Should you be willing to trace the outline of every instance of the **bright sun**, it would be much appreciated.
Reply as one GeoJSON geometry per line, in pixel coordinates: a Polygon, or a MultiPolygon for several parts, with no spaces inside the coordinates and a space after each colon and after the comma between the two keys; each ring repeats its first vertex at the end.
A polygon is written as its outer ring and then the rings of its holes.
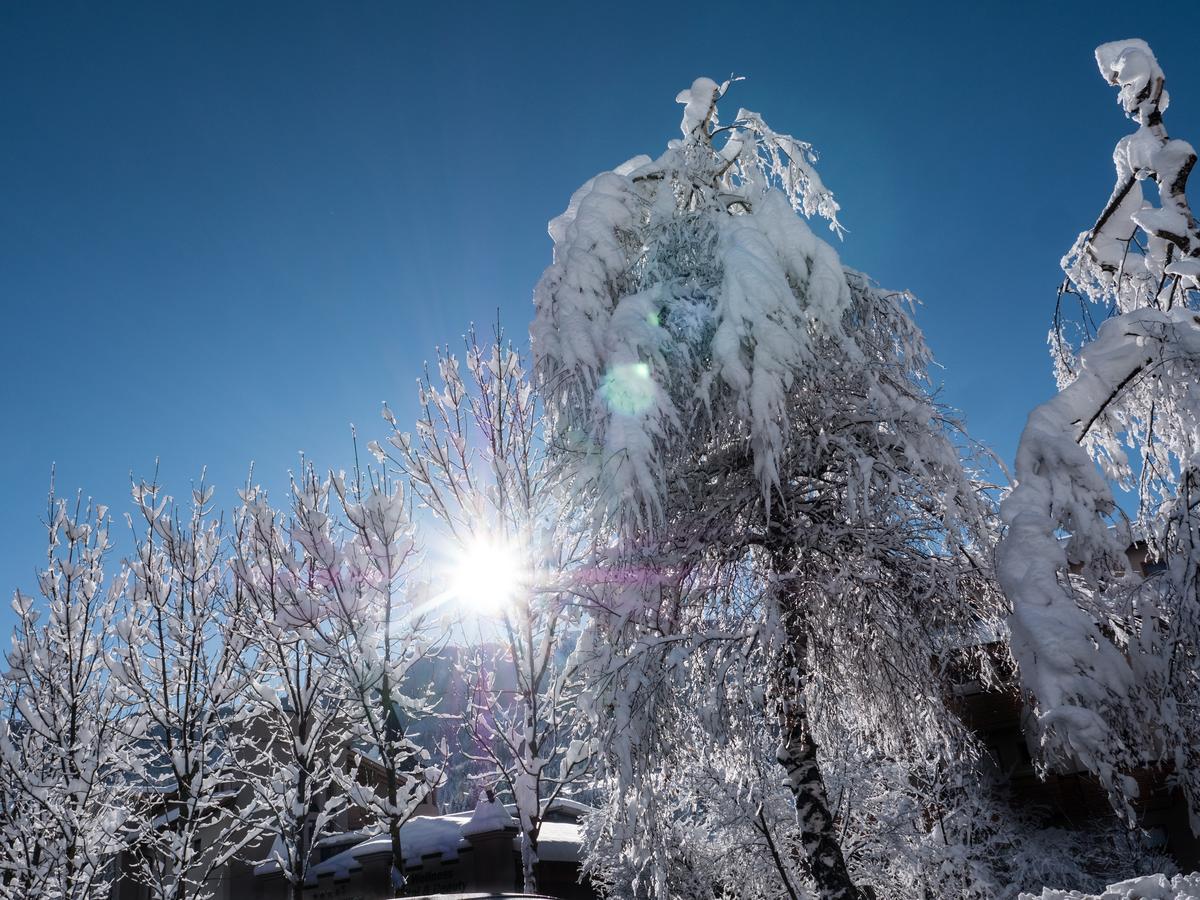
{"type": "Polygon", "coordinates": [[[518,553],[500,543],[477,538],[457,556],[451,578],[451,592],[461,604],[481,614],[495,614],[511,603],[521,588],[522,576],[518,553]]]}

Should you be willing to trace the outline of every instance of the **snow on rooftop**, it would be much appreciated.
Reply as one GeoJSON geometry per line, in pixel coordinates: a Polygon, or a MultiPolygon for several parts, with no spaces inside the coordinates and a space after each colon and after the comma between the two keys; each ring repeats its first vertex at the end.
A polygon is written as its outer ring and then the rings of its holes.
{"type": "Polygon", "coordinates": [[[481,797],[477,804],[469,822],[463,828],[463,834],[477,834],[518,827],[516,822],[504,804],[497,797],[491,800],[481,797]]]}
{"type": "MultiPolygon", "coordinates": [[[[507,828],[518,828],[513,815],[515,806],[481,800],[473,812],[461,812],[436,816],[415,816],[401,828],[401,839],[406,865],[417,865],[423,857],[439,854],[445,859],[456,859],[462,848],[468,845],[466,835],[507,828]]],[[[306,882],[313,885],[321,875],[343,880],[362,868],[362,858],[390,853],[390,836],[383,833],[367,837],[353,846],[311,867],[306,882]]],[[[576,821],[543,821],[539,834],[538,855],[541,860],[552,862],[579,862],[582,827],[576,821]]],[[[578,817],[590,811],[590,807],[571,800],[556,800],[546,812],[578,817]]],[[[260,876],[279,871],[280,866],[275,858],[255,866],[255,875],[260,876]]],[[[514,851],[519,850],[520,833],[514,835],[514,851]]]]}
{"type": "Polygon", "coordinates": [[[576,818],[581,818],[594,811],[593,807],[575,800],[564,798],[557,798],[550,805],[543,804],[543,814],[548,816],[554,813],[565,813],[576,818]]]}
{"type": "Polygon", "coordinates": [[[580,858],[581,826],[575,822],[558,822],[544,821],[539,832],[537,852],[539,860],[551,862],[578,862],[580,858]]]}
{"type": "MultiPolygon", "coordinates": [[[[463,828],[470,820],[470,813],[460,813],[440,816],[415,816],[401,828],[401,840],[406,865],[417,865],[424,856],[440,854],[447,859],[457,858],[460,847],[464,845],[463,828]]],[[[362,868],[361,859],[376,855],[390,854],[390,835],[381,832],[311,867],[306,881],[314,884],[320,875],[331,875],[336,879],[349,877],[352,872],[362,868]]],[[[262,874],[258,866],[255,874],[262,874]]]]}

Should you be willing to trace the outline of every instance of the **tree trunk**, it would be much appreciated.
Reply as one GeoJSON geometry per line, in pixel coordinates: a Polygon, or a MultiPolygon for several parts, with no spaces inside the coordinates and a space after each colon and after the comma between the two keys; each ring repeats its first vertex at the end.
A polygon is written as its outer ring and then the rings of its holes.
{"type": "MultiPolygon", "coordinates": [[[[401,833],[402,820],[397,817],[399,790],[397,767],[399,762],[396,757],[405,734],[405,729],[399,718],[392,694],[389,673],[385,670],[381,691],[381,701],[384,706],[384,730],[388,749],[384,757],[387,766],[386,781],[390,813],[388,821],[392,859],[390,873],[390,881],[393,891],[397,893],[403,889],[406,879],[401,833]]],[[[390,605],[386,623],[390,635],[390,605]]]]}
{"type": "Polygon", "coordinates": [[[796,807],[806,857],[822,900],[862,900],[865,896],[853,883],[848,871],[830,810],[826,790],[817,756],[817,746],[810,731],[805,701],[801,695],[787,702],[782,724],[783,738],[776,759],[785,769],[796,807]]]}
{"type": "Polygon", "coordinates": [[[775,533],[771,550],[772,570],[777,580],[780,617],[788,645],[774,676],[781,709],[781,742],[776,759],[784,768],[796,807],[804,852],[821,900],[867,900],[869,895],[854,885],[848,870],[830,809],[817,751],[817,745],[811,731],[804,688],[807,662],[807,635],[803,607],[794,585],[795,551],[785,529],[775,533]]]}
{"type": "MultiPolygon", "coordinates": [[[[527,738],[523,751],[524,759],[521,767],[528,773],[537,772],[534,782],[533,812],[530,819],[531,827],[524,835],[522,842],[522,865],[523,891],[532,894],[537,894],[537,877],[536,873],[538,840],[543,812],[541,808],[541,768],[534,763],[540,749],[535,742],[538,736],[536,707],[538,698],[536,681],[531,670],[529,677],[529,688],[526,696],[525,725],[527,738]]],[[[532,670],[534,657],[532,630],[526,629],[527,642],[526,657],[532,670]]],[[[531,624],[527,608],[524,625],[531,624]]]]}
{"type": "Polygon", "coordinates": [[[522,845],[522,863],[523,891],[533,894],[537,892],[536,864],[538,860],[537,851],[537,836],[526,831],[522,845]]]}
{"type": "Polygon", "coordinates": [[[392,860],[389,876],[393,892],[398,892],[404,889],[406,878],[404,871],[403,853],[400,830],[402,825],[396,817],[392,815],[389,819],[389,831],[392,860]]]}
{"type": "MultiPolygon", "coordinates": [[[[393,892],[398,894],[404,888],[406,877],[401,835],[402,821],[397,817],[398,793],[397,754],[405,734],[405,728],[399,717],[391,686],[393,596],[389,582],[384,621],[384,667],[381,688],[381,701],[384,711],[384,733],[388,751],[382,755],[387,765],[386,779],[389,808],[389,831],[392,859],[389,877],[393,892]]],[[[387,569],[391,569],[390,545],[387,569]]]]}

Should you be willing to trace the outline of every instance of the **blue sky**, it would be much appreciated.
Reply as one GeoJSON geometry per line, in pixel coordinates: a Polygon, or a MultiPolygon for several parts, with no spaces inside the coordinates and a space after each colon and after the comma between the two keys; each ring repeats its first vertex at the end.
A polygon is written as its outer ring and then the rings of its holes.
{"type": "Polygon", "coordinates": [[[822,154],[820,171],[843,205],[844,262],[923,298],[918,317],[942,366],[943,399],[962,410],[973,433],[1010,461],[1025,415],[1052,390],[1045,340],[1063,253],[1102,208],[1112,184],[1111,146],[1130,128],[1090,56],[1101,41],[1136,36],[1149,40],[1168,76],[1170,133],[1200,144],[1200,3],[987,4],[627,3],[276,3],[64,4],[0,4],[0,411],[0,589],[30,588],[45,545],[39,525],[52,462],[60,491],[80,489],[123,512],[131,473],[149,476],[158,457],[166,486],[181,495],[203,467],[228,504],[252,460],[259,480],[279,490],[302,450],[321,466],[349,466],[351,421],[365,438],[381,436],[380,401],[411,418],[414,379],[438,342],[457,344],[468,323],[501,321],[524,341],[532,288],[551,253],[545,226],[583,180],[638,153],[657,153],[678,131],[677,93],[699,75],[745,74],[730,102],[762,112],[774,127],[813,142],[822,154]]]}

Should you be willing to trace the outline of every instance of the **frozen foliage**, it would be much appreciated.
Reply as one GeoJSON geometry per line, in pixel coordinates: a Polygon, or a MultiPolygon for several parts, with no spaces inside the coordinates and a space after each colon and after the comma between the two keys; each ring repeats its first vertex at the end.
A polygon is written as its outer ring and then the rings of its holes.
{"type": "Polygon", "coordinates": [[[201,482],[186,508],[153,484],[135,483],[132,553],[115,578],[106,577],[108,510],[50,499],[48,567],[39,575],[42,603],[19,592],[13,602],[19,619],[0,692],[0,897],[107,898],[113,879],[140,882],[151,898],[189,900],[213,896],[229,861],[267,851],[300,897],[315,842],[327,829],[345,830],[348,808],[394,834],[440,775],[405,736],[403,725],[427,710],[397,688],[414,664],[439,647],[442,639],[430,633],[425,595],[404,583],[415,545],[405,497],[395,483],[372,473],[321,480],[306,466],[285,513],[272,509],[261,490],[246,488],[229,538],[211,509],[213,489],[201,482]]]}
{"type": "Polygon", "coordinates": [[[346,728],[349,714],[334,661],[324,654],[324,638],[305,625],[319,617],[329,595],[328,585],[342,574],[341,554],[329,514],[330,482],[320,480],[310,466],[292,483],[292,506],[286,515],[273,509],[263,491],[249,486],[241,492],[243,504],[236,513],[234,575],[246,600],[239,625],[249,638],[250,692],[248,698],[253,744],[243,752],[244,776],[274,838],[265,864],[277,866],[299,900],[309,867],[317,861],[313,844],[333,828],[348,799],[337,789],[339,768],[347,763],[346,728]]]}
{"type": "MultiPolygon", "coordinates": [[[[642,672],[644,680],[655,679],[654,689],[641,691],[638,699],[652,706],[651,718],[638,737],[654,742],[655,754],[642,763],[640,782],[587,820],[593,877],[616,897],[763,898],[810,897],[805,872],[793,862],[804,853],[789,790],[780,782],[771,735],[762,728],[761,700],[769,667],[756,655],[744,660],[727,651],[711,669],[699,653],[661,673],[642,672]]],[[[843,730],[818,735],[827,758],[823,770],[850,871],[858,883],[874,885],[877,896],[897,900],[964,898],[1011,900],[1021,891],[1054,884],[1094,890],[1131,872],[1159,869],[1165,862],[1114,821],[1069,829],[1046,827],[1032,811],[1015,808],[978,779],[977,759],[969,754],[948,765],[943,761],[897,760],[843,730]]]]}
{"type": "MultiPolygon", "coordinates": [[[[514,799],[519,822],[525,890],[535,891],[539,841],[545,809],[561,796],[569,796],[589,772],[592,756],[588,742],[576,732],[578,676],[565,662],[577,632],[578,612],[563,589],[565,574],[578,565],[586,549],[586,534],[553,493],[556,473],[543,444],[542,413],[519,354],[498,335],[494,345],[481,346],[472,332],[466,343],[466,377],[455,356],[439,354],[437,380],[427,375],[419,385],[420,418],[414,436],[396,429],[391,412],[384,412],[394,429],[388,444],[393,457],[458,554],[486,549],[480,558],[461,558],[458,566],[492,563],[516,571],[518,583],[496,612],[498,621],[479,629],[473,650],[463,651],[462,677],[471,692],[464,718],[473,740],[472,758],[482,765],[488,785],[500,787],[514,799]]],[[[375,447],[381,460],[386,458],[383,448],[375,447]]]]}
{"type": "Polygon", "coordinates": [[[1139,746],[1160,712],[1142,692],[1151,686],[1138,677],[1138,665],[1169,664],[1173,648],[1157,646],[1159,626],[1178,634],[1181,621],[1156,623],[1151,592],[1131,596],[1132,608],[1104,601],[1119,599],[1129,530],[1110,527],[1107,517],[1116,508],[1110,488],[1080,442],[1085,429],[1122,385],[1168,358],[1177,366],[1183,358],[1200,359],[1200,320],[1185,307],[1167,311],[1140,309],[1106,322],[1096,338],[1081,354],[1077,378],[1054,398],[1033,411],[1021,439],[1015,470],[1017,486],[1002,505],[1002,514],[1009,527],[996,556],[1000,583],[1014,606],[1010,621],[1013,652],[1020,666],[1022,682],[1036,698],[1047,747],[1061,757],[1077,759],[1099,776],[1122,804],[1131,792],[1113,769],[1135,767],[1152,748],[1139,746]],[[1077,567],[1093,590],[1087,591],[1067,574],[1077,567]],[[1150,659],[1131,658],[1130,650],[1149,650],[1150,659]]]}
{"type": "Polygon", "coordinates": [[[402,689],[411,668],[438,649],[446,634],[433,617],[424,585],[410,582],[415,546],[406,493],[382,471],[356,469],[352,482],[337,472],[322,480],[310,465],[292,483],[290,510],[277,513],[258,489],[246,488],[236,522],[235,575],[247,598],[244,626],[252,641],[253,710],[258,751],[250,759],[252,785],[276,836],[268,861],[280,868],[298,898],[315,859],[314,847],[324,832],[344,827],[343,814],[349,804],[357,806],[389,833],[393,889],[403,888],[404,855],[399,831],[441,776],[406,733],[408,724],[430,712],[427,703],[402,689]]]}
{"type": "Polygon", "coordinates": [[[1200,235],[1185,194],[1187,178],[1197,156],[1188,142],[1167,137],[1162,115],[1168,107],[1165,77],[1150,48],[1142,40],[1132,39],[1104,44],[1095,51],[1102,77],[1119,88],[1118,99],[1128,117],[1138,125],[1137,130],[1119,141],[1113,155],[1118,180],[1109,201],[1093,228],[1081,235],[1063,263],[1074,285],[1095,302],[1104,296],[1115,302],[1119,313],[1143,306],[1169,306],[1186,300],[1186,292],[1200,288],[1200,235]],[[1159,207],[1144,196],[1142,184],[1151,180],[1157,190],[1159,207]]]}
{"type": "Polygon", "coordinates": [[[1077,352],[1070,349],[1065,323],[1058,330],[1061,393],[1032,412],[1022,436],[1016,462],[1016,486],[1001,508],[1008,530],[996,554],[999,579],[1011,603],[1012,650],[1019,663],[1022,683],[1035,699],[1047,762],[1084,765],[1101,779],[1117,807],[1131,818],[1136,789],[1126,773],[1151,764],[1172,769],[1195,814],[1200,800],[1196,664],[1200,627],[1195,611],[1198,536],[1195,506],[1197,431],[1200,415],[1200,321],[1193,272],[1200,246],[1184,190],[1195,155],[1186,143],[1167,138],[1161,119],[1166,103],[1162,71],[1145,43],[1135,40],[1103,45],[1096,54],[1103,76],[1120,88],[1119,100],[1139,128],[1116,147],[1117,187],[1095,227],[1082,234],[1064,261],[1069,288],[1090,303],[1111,305],[1113,314],[1077,352]],[[1110,481],[1137,492],[1139,511],[1136,533],[1166,570],[1144,582],[1127,570],[1124,552],[1132,536],[1124,526],[1109,527],[1116,508],[1110,481]],[[1157,182],[1160,208],[1143,199],[1140,185],[1149,178],[1157,182]]]}
{"type": "MultiPolygon", "coordinates": [[[[684,829],[705,833],[686,785],[664,789],[680,776],[678,732],[689,733],[688,753],[730,741],[740,727],[775,738],[799,821],[767,820],[768,833],[782,826],[792,849],[767,870],[771,888],[745,888],[745,896],[795,894],[811,881],[824,897],[856,897],[822,772],[819,737],[852,733],[899,768],[943,765],[956,770],[972,756],[971,741],[946,706],[951,657],[977,639],[997,616],[984,562],[989,504],[960,461],[955,424],[928,396],[926,347],[908,312],[909,297],[881,290],[839,263],[837,255],[796,213],[824,216],[836,231],[837,206],[813,170],[814,151],[742,109],[731,126],[718,126],[716,103],[728,87],[701,78],[685,93],[684,137],[657,160],[641,157],[587,182],[550,227],[555,257],[535,291],[534,353],[555,430],[555,450],[578,496],[620,535],[577,591],[589,603],[590,625],[576,654],[591,683],[584,702],[604,746],[607,805],[591,831],[591,864],[620,896],[704,896],[714,885],[680,856],[684,829]]],[[[775,858],[749,803],[740,812],[766,858],[775,858]]]]}
{"type": "MultiPolygon", "coordinates": [[[[1093,311],[1123,314],[1144,309],[1172,310],[1181,307],[1195,308],[1200,300],[1200,233],[1186,197],[1186,184],[1197,155],[1187,142],[1167,137],[1162,115],[1168,106],[1163,73],[1149,48],[1138,39],[1105,44],[1095,52],[1102,76],[1120,88],[1119,99],[1126,113],[1138,126],[1136,131],[1119,141],[1113,155],[1117,178],[1112,195],[1093,227],[1080,235],[1062,263],[1067,276],[1063,293],[1079,296],[1082,316],[1072,322],[1061,305],[1052,341],[1056,347],[1060,388],[1075,379],[1079,341],[1094,338],[1093,311]],[[1159,206],[1143,194],[1143,185],[1153,183],[1159,206]]],[[[1186,377],[1191,363],[1186,357],[1177,362],[1167,353],[1159,365],[1124,382],[1113,382],[1121,391],[1094,410],[1097,420],[1084,419],[1083,441],[1099,459],[1106,475],[1126,489],[1136,489],[1144,520],[1159,516],[1162,503],[1171,503],[1178,466],[1190,464],[1188,449],[1195,443],[1197,425],[1194,412],[1200,399],[1195,379],[1186,377]],[[1132,462],[1126,452],[1136,451],[1132,462]]],[[[1153,528],[1145,536],[1154,544],[1160,531],[1153,528]]]]}

